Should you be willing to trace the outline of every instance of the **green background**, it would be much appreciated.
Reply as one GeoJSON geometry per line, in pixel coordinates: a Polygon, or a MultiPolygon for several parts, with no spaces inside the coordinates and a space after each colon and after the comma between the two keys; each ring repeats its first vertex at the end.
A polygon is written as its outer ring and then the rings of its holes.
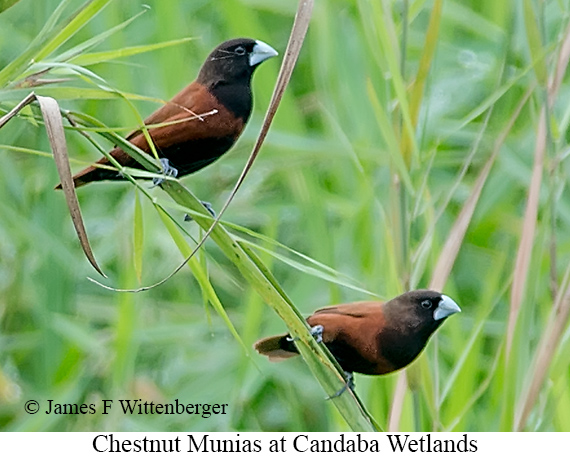
{"type": "MultiPolygon", "coordinates": [[[[431,1],[319,0],[293,76],[261,154],[223,219],[264,236],[242,235],[261,248],[257,252],[302,314],[333,303],[394,297],[405,290],[438,285],[462,307],[463,313],[450,318],[407,372],[408,384],[401,402],[395,396],[399,374],[377,377],[356,376],[357,392],[381,429],[477,431],[522,430],[570,431],[570,332],[567,325],[570,230],[568,143],[570,83],[565,76],[555,92],[549,82],[563,56],[570,15],[568,2],[444,1],[439,15],[431,1]],[[540,116],[550,86],[554,99],[547,112],[546,150],[536,214],[526,215],[540,116]],[[484,185],[472,215],[463,216],[480,179],[484,185]],[[461,221],[468,225],[463,239],[450,230],[461,221]],[[528,243],[522,238],[523,226],[537,226],[528,243]],[[451,262],[450,275],[436,268],[444,258],[451,262]],[[528,274],[515,260],[529,254],[528,274]],[[521,425],[516,421],[526,404],[531,410],[521,425]],[[517,312],[516,325],[509,329],[509,314],[517,312]],[[529,395],[531,383],[538,382],[537,395],[529,395]],[[457,255],[445,242],[457,242],[457,255]],[[436,16],[440,27],[428,26],[436,16]]],[[[350,429],[300,358],[272,365],[249,348],[256,339],[287,329],[211,240],[198,260],[243,341],[245,350],[209,303],[209,297],[187,267],[161,287],[135,295],[107,291],[85,279],[97,275],[81,253],[62,194],[52,190],[59,179],[52,159],[36,153],[51,151],[37,109],[28,108],[0,130],[0,430],[226,431],[239,430],[325,431],[350,429]],[[111,415],[27,415],[23,403],[34,398],[44,410],[48,402],[100,404],[102,399],[140,399],[147,402],[229,403],[228,414],[212,416],[123,415],[116,406],[111,415]]],[[[263,40],[284,54],[297,4],[280,0],[156,0],[120,2],[115,0],[42,61],[53,62],[65,51],[147,11],[80,57],[92,57],[88,69],[120,92],[167,100],[194,78],[205,56],[220,42],[240,35],[263,40]],[[122,58],[119,51],[189,37],[193,40],[122,58]]],[[[104,283],[121,289],[153,284],[168,274],[184,259],[151,202],[139,194],[142,212],[135,212],[135,187],[127,183],[95,183],[77,191],[95,256],[109,277],[104,283]]],[[[237,145],[219,161],[183,181],[194,193],[220,210],[239,175],[259,131],[279,69],[279,59],[271,59],[257,70],[253,82],[255,112],[237,145]]],[[[90,114],[123,134],[137,126],[137,117],[127,102],[97,87],[93,76],[68,65],[53,70],[43,78],[67,80],[35,89],[58,100],[62,108],[90,114]]],[[[0,69],[25,53],[61,0],[21,0],[0,15],[0,69]]],[[[71,158],[89,163],[100,156],[78,132],[66,132],[71,158]]],[[[30,91],[14,78],[0,87],[0,113],[4,114],[30,91]]],[[[133,101],[143,118],[160,105],[150,101],[133,101]]],[[[58,25],[84,3],[70,0],[58,25]]],[[[159,188],[149,191],[158,201],[169,202],[169,197],[159,188]]],[[[197,239],[201,235],[194,223],[185,228],[197,239]]],[[[181,222],[184,211],[172,209],[172,216],[181,222]]],[[[111,143],[94,136],[107,149],[111,143]]],[[[84,164],[71,162],[75,171],[84,164]]]]}

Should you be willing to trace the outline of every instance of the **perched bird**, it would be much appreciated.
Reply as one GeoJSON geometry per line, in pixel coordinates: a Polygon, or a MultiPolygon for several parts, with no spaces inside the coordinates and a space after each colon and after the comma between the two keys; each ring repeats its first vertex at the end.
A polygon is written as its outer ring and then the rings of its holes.
{"type": "MultiPolygon", "coordinates": [[[[251,78],[253,73],[260,63],[278,54],[272,47],[261,41],[243,38],[225,41],[213,50],[200,69],[197,79],[180,92],[169,102],[150,115],[145,121],[146,125],[173,123],[148,129],[164,169],[164,173],[171,176],[183,176],[197,171],[213,162],[230,149],[242,132],[251,114],[252,106],[251,78]]],[[[90,166],[73,176],[75,188],[93,181],[123,179],[117,171],[90,166]]],[[[121,165],[140,169],[144,168],[119,147],[115,147],[110,153],[121,165]]],[[[127,139],[145,152],[152,153],[143,133],[139,130],[130,134],[127,139]]],[[[109,165],[107,158],[103,158],[96,163],[109,165]]]]}
{"type": "MultiPolygon", "coordinates": [[[[461,311],[459,307],[450,297],[431,290],[415,290],[401,295],[387,302],[371,301],[337,305],[319,309],[306,319],[315,338],[324,343],[346,373],[349,384],[352,388],[352,372],[373,375],[387,374],[405,367],[417,357],[426,345],[430,337],[448,316],[461,311]]],[[[263,338],[256,342],[254,347],[260,354],[268,356],[271,361],[278,361],[299,354],[293,340],[288,334],[263,338]]]]}

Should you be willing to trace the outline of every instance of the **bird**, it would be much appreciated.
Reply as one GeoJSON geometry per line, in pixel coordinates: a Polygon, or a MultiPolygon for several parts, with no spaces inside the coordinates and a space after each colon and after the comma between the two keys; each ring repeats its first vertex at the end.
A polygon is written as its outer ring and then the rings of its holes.
{"type": "MultiPolygon", "coordinates": [[[[311,332],[318,342],[324,343],[344,371],[349,387],[354,388],[353,372],[369,375],[382,375],[394,372],[408,366],[421,353],[431,336],[450,315],[461,312],[460,308],[453,299],[436,291],[422,289],[407,292],[386,302],[376,301],[364,301],[319,308],[306,320],[311,328],[311,332]]],[[[295,339],[286,334],[262,338],[253,345],[260,354],[267,356],[270,361],[280,361],[298,355],[295,339]]],[[[333,397],[345,391],[346,386],[338,392],[333,397]]]]}
{"type": "MultiPolygon", "coordinates": [[[[263,62],[278,55],[277,51],[263,41],[246,38],[238,38],[221,43],[208,56],[199,71],[197,78],[144,121],[145,125],[168,124],[150,128],[148,130],[160,159],[165,175],[179,177],[193,173],[214,162],[231,148],[242,132],[251,114],[253,101],[251,87],[251,78],[256,68],[263,62]]],[[[108,158],[102,158],[95,164],[84,169],[72,177],[76,188],[94,181],[124,179],[120,171],[100,168],[95,165],[110,165],[108,158]]],[[[116,145],[110,153],[122,166],[145,169],[117,145],[116,145]]],[[[125,138],[148,154],[153,154],[142,131],[137,129],[125,138]]],[[[155,178],[154,184],[158,185],[163,181],[155,178]]],[[[60,183],[55,189],[61,189],[60,183]]]]}

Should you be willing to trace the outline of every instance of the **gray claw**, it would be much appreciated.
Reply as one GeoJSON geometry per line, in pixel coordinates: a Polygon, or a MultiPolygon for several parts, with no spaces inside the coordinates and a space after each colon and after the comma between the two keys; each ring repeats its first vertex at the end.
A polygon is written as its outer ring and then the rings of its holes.
{"type": "MultiPolygon", "coordinates": [[[[316,342],[316,343],[320,343],[323,341],[322,334],[323,336],[324,327],[321,325],[316,325],[316,326],[310,328],[311,335],[315,338],[316,342]]],[[[298,337],[292,338],[291,336],[287,336],[286,339],[289,342],[293,342],[299,340],[299,338],[298,337]]]]}
{"type": "Polygon", "coordinates": [[[338,397],[348,389],[346,388],[350,388],[350,390],[354,391],[355,386],[353,373],[345,371],[344,372],[346,380],[346,384],[338,391],[334,394],[330,396],[325,398],[325,400],[330,400],[334,398],[338,397]]]}
{"type": "MultiPolygon", "coordinates": [[[[169,177],[177,177],[178,173],[178,170],[172,166],[167,158],[160,158],[160,162],[162,166],[162,175],[169,177]]],[[[166,179],[160,178],[153,178],[152,182],[154,187],[161,185],[166,179]]]]}
{"type": "Polygon", "coordinates": [[[202,204],[205,208],[212,216],[214,218],[216,218],[216,213],[213,208],[211,204],[209,202],[201,201],[202,204]]]}
{"type": "MultiPolygon", "coordinates": [[[[201,201],[201,203],[205,208],[212,216],[214,218],[216,218],[216,213],[213,208],[211,204],[209,202],[201,201]]],[[[192,216],[188,214],[185,214],[184,219],[185,222],[188,222],[194,220],[192,216]]]]}
{"type": "Polygon", "coordinates": [[[323,340],[322,336],[323,336],[324,327],[321,325],[317,325],[311,328],[311,333],[315,339],[317,343],[321,343],[323,340]]]}

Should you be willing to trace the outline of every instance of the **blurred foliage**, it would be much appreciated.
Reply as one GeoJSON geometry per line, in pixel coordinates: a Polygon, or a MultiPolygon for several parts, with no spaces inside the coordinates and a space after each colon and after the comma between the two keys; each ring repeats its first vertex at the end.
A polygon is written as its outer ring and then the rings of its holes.
{"type": "MultiPolygon", "coordinates": [[[[472,194],[487,162],[492,165],[444,289],[464,310],[442,327],[418,361],[407,371],[409,382],[398,417],[390,416],[398,374],[381,377],[356,376],[357,393],[384,430],[391,418],[401,430],[513,430],[531,378],[535,375],[535,353],[548,332],[555,298],[564,295],[570,252],[570,201],[567,187],[569,168],[570,81],[564,77],[547,116],[548,137],[531,260],[510,354],[505,354],[512,285],[531,180],[540,112],[545,100],[546,76],[553,74],[567,34],[570,12],[565,2],[444,1],[437,33],[429,33],[435,1],[332,0],[317,3],[299,63],[259,158],[223,219],[257,233],[240,235],[266,250],[255,249],[295,304],[307,314],[319,306],[371,298],[366,290],[388,299],[409,288],[428,287],[451,230],[472,194]],[[431,46],[435,51],[424,74],[421,60],[431,46]],[[290,251],[287,247],[333,269],[329,272],[290,251]],[[424,91],[416,90],[423,74],[424,91]]],[[[78,246],[62,195],[52,190],[58,179],[49,151],[45,130],[34,122],[34,107],[0,129],[0,428],[6,430],[190,430],[194,431],[241,430],[303,431],[348,429],[300,358],[274,365],[238,344],[221,317],[214,313],[190,269],[183,270],[163,286],[137,295],[108,292],[85,279],[94,273],[78,246]],[[208,417],[122,414],[62,416],[24,413],[24,401],[98,404],[103,399],[139,399],[162,402],[229,403],[228,414],[208,417]]],[[[284,51],[295,11],[294,3],[274,0],[112,2],[61,46],[64,52],[144,12],[131,23],[105,38],[95,49],[80,52],[75,61],[123,93],[140,95],[135,107],[145,116],[158,106],[152,99],[168,99],[193,79],[204,58],[215,45],[235,36],[251,36],[284,51]],[[193,40],[131,56],[126,50],[189,37],[193,40]],[[104,62],[106,51],[125,50],[125,56],[104,62]]],[[[127,183],[93,183],[78,192],[93,249],[112,286],[128,288],[151,284],[166,276],[183,258],[152,204],[127,183]]],[[[247,348],[259,337],[284,331],[284,324],[266,306],[214,243],[208,242],[198,261],[247,348]]],[[[256,109],[238,145],[219,161],[183,181],[197,195],[220,209],[239,175],[258,132],[278,70],[276,60],[258,69],[253,82],[256,109]]],[[[89,73],[71,73],[68,67],[54,69],[45,77],[71,79],[34,89],[57,99],[64,108],[89,114],[124,133],[137,125],[137,116],[126,102],[98,89],[89,73]]],[[[570,431],[567,401],[570,396],[570,332],[566,322],[563,336],[551,349],[552,361],[524,430],[570,431]]],[[[60,5],[64,19],[84,0],[22,0],[0,15],[0,69],[22,56],[60,5]]],[[[73,159],[91,162],[99,155],[83,137],[70,129],[66,134],[73,159]]],[[[8,111],[31,90],[8,82],[0,91],[0,115],[8,111]]],[[[161,189],[149,192],[162,203],[170,200],[161,189]]],[[[186,228],[198,240],[201,231],[191,223],[186,228]]],[[[171,211],[181,222],[183,211],[171,211]]]]}
{"type": "Polygon", "coordinates": [[[7,9],[14,4],[20,0],[0,0],[0,12],[5,11],[3,10],[7,9]]]}

